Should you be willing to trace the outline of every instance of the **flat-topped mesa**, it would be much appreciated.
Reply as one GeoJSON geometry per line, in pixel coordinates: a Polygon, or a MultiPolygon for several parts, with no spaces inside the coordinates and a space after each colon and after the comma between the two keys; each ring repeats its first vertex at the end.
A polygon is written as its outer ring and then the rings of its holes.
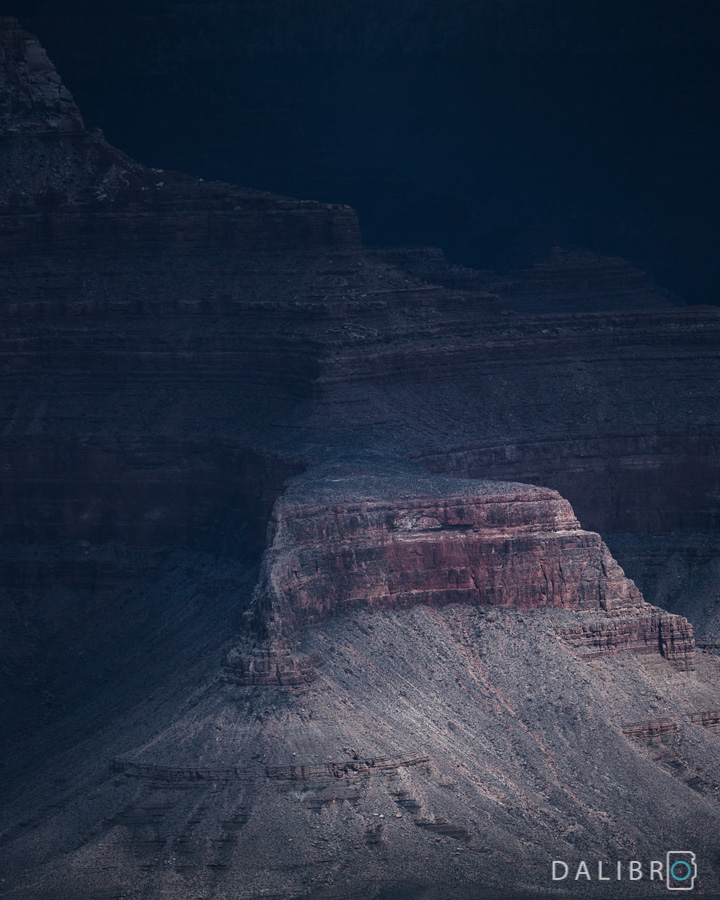
{"type": "Polygon", "coordinates": [[[83,252],[123,248],[143,251],[172,248],[183,250],[210,249],[251,252],[353,246],[362,243],[355,211],[346,206],[290,199],[255,190],[208,182],[177,173],[148,168],[132,160],[106,142],[99,131],[86,132],[78,107],[39,42],[12,18],[0,16],[0,252],[10,259],[24,251],[49,253],[82,247],[83,252]]]}
{"type": "Polygon", "coordinates": [[[647,605],[632,581],[627,579],[598,534],[582,530],[569,503],[553,490],[521,484],[438,478],[413,475],[331,477],[301,476],[275,506],[270,526],[271,540],[247,622],[250,631],[263,642],[253,657],[239,650],[228,657],[226,672],[246,684],[264,683],[260,672],[269,672],[269,683],[284,683],[281,668],[270,661],[276,647],[285,670],[295,678],[299,675],[288,653],[303,628],[355,609],[397,609],[423,604],[440,607],[453,603],[521,609],[549,607],[588,612],[594,621],[586,636],[567,635],[571,644],[582,649],[634,649],[661,654],[685,667],[693,648],[692,628],[684,621],[647,605]],[[667,640],[668,630],[675,619],[684,624],[667,640]]]}

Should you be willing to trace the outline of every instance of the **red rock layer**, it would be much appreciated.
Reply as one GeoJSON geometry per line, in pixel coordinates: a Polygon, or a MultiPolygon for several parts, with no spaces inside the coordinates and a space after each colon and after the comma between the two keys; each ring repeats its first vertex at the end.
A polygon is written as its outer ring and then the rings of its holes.
{"type": "Polygon", "coordinates": [[[623,726],[622,730],[624,734],[636,743],[648,745],[658,743],[662,743],[672,739],[677,735],[678,727],[676,723],[669,720],[662,720],[655,722],[646,722],[623,726]]]}
{"type": "Polygon", "coordinates": [[[441,606],[458,602],[521,609],[553,607],[605,614],[603,618],[562,634],[573,647],[659,654],[685,668],[692,664],[693,630],[687,621],[647,606],[633,583],[627,579],[598,535],[582,530],[569,504],[553,491],[525,485],[411,477],[319,479],[309,474],[277,502],[271,522],[272,539],[248,619],[255,632],[268,640],[258,661],[240,650],[226,662],[244,684],[297,683],[296,667],[287,660],[287,652],[301,629],[354,609],[393,609],[422,604],[441,606]]]}
{"type": "Polygon", "coordinates": [[[617,620],[595,621],[562,630],[561,635],[565,641],[588,657],[596,656],[608,650],[630,650],[636,653],[647,654],[659,653],[682,670],[694,669],[694,635],[692,625],[685,619],[653,607],[647,607],[648,612],[617,620]]]}

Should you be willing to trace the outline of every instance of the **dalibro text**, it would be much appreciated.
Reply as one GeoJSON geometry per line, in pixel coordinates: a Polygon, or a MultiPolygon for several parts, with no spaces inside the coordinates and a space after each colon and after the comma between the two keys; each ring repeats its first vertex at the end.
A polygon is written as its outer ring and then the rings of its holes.
{"type": "Polygon", "coordinates": [[[577,864],[569,864],[560,860],[552,860],[552,881],[559,881],[568,879],[578,881],[584,880],[591,881],[638,881],[644,879],[665,881],[664,862],[657,860],[642,862],[637,860],[610,862],[599,861],[591,863],[582,860],[577,864]]]}

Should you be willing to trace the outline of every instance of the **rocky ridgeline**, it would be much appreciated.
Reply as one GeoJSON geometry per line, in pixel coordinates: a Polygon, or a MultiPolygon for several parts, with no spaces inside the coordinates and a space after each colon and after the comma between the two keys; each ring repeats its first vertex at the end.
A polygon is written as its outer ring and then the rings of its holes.
{"type": "Polygon", "coordinates": [[[693,667],[693,629],[686,620],[649,606],[613,559],[599,535],[582,530],[569,504],[554,491],[526,485],[427,478],[413,473],[374,477],[333,476],[332,472],[324,479],[316,474],[302,475],[277,503],[270,523],[271,539],[247,622],[250,630],[264,642],[252,654],[239,647],[226,660],[226,676],[245,684],[302,684],[314,678],[311,662],[290,653],[302,629],[353,610],[399,609],[424,604],[441,607],[453,603],[520,609],[552,607],[588,612],[588,624],[562,632],[566,642],[584,651],[628,650],[646,654],[659,654],[684,669],[693,667]]]}
{"type": "Polygon", "coordinates": [[[4,175],[0,187],[0,245],[3,253],[14,254],[30,248],[48,253],[82,250],[177,248],[187,250],[200,247],[242,251],[352,245],[360,242],[356,215],[349,207],[291,200],[262,192],[203,182],[187,176],[141,166],[108,144],[99,131],[86,132],[80,112],[37,39],[21,29],[16,19],[0,18],[0,164],[4,175]]]}

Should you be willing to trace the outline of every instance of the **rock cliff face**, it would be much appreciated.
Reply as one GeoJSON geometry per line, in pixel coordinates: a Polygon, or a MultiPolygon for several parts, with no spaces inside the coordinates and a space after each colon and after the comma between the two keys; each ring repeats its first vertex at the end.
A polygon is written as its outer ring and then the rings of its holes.
{"type": "Polygon", "coordinates": [[[685,620],[646,605],[634,584],[626,578],[598,535],[582,530],[569,505],[556,492],[525,485],[422,477],[415,473],[353,478],[330,472],[324,481],[317,472],[300,478],[277,503],[270,525],[271,538],[251,610],[246,617],[250,629],[266,641],[266,649],[247,657],[240,649],[227,658],[227,674],[246,684],[295,684],[313,677],[311,664],[294,663],[287,650],[295,645],[301,629],[359,609],[402,609],[421,604],[441,607],[453,603],[516,609],[561,608],[604,614],[562,634],[572,645],[587,651],[631,650],[664,656],[683,668],[693,668],[693,627],[685,620]]]}
{"type": "Polygon", "coordinates": [[[84,131],[82,116],[43,48],[35,37],[21,30],[18,21],[10,17],[0,17],[0,32],[2,36],[2,52],[0,56],[0,130],[4,136],[23,134],[76,134],[84,131]]]}

